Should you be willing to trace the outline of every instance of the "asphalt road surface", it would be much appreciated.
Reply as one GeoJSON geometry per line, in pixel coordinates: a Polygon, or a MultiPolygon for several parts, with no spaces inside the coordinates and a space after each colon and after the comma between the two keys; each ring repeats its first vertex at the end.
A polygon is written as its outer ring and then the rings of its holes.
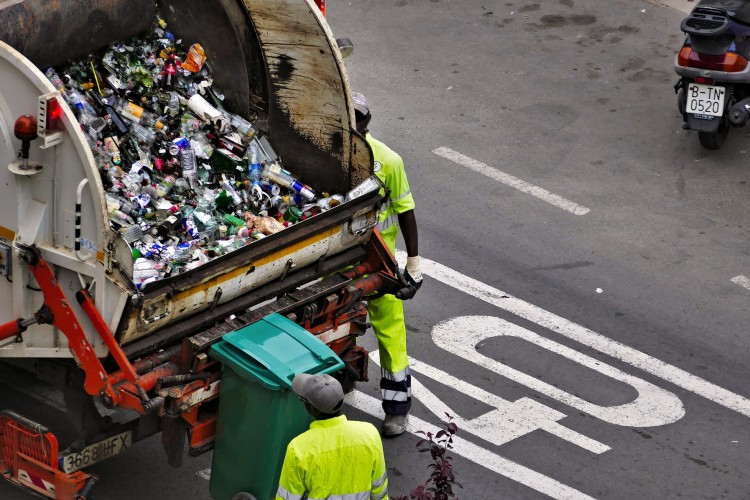
{"type": "MultiPolygon", "coordinates": [[[[673,58],[683,39],[678,26],[691,6],[687,1],[595,0],[504,1],[452,0],[329,1],[327,17],[335,34],[353,39],[356,52],[346,61],[353,89],[368,95],[374,115],[371,132],[404,157],[416,202],[425,285],[405,307],[414,372],[414,400],[410,432],[435,430],[447,411],[459,426],[453,454],[462,499],[631,498],[750,499],[750,333],[750,270],[748,237],[750,136],[745,129],[734,129],[721,151],[703,151],[694,133],[682,131],[674,93],[673,58]]],[[[207,498],[210,455],[193,459],[177,471],[167,466],[156,437],[93,469],[102,479],[97,498],[207,498]]],[[[427,455],[416,453],[416,434],[384,440],[392,496],[404,494],[427,478],[427,455]]],[[[360,384],[347,406],[349,417],[379,423],[377,351],[373,353],[369,383],[360,384]]],[[[24,498],[5,485],[0,485],[1,498],[24,498]]],[[[363,344],[374,351],[378,348],[369,334],[363,344]]]]}
{"type": "MultiPolygon", "coordinates": [[[[347,61],[352,87],[368,96],[373,110],[372,133],[405,157],[416,202],[422,256],[431,261],[422,291],[407,307],[410,355],[417,360],[414,415],[434,426],[445,411],[457,416],[462,448],[455,451],[461,498],[750,498],[750,417],[748,307],[750,291],[742,286],[748,270],[748,133],[735,129],[720,152],[703,151],[694,133],[682,131],[674,91],[673,60],[683,38],[678,26],[692,4],[636,1],[358,1],[331,4],[328,17],[335,33],[355,40],[355,54],[347,61]]],[[[404,493],[427,477],[426,458],[414,452],[414,437],[385,441],[392,493],[404,493]]]]}

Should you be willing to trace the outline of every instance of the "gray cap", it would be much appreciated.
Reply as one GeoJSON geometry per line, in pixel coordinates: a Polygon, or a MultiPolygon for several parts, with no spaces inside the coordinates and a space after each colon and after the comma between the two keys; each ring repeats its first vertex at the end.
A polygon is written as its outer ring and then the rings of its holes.
{"type": "Polygon", "coordinates": [[[329,414],[336,413],[341,407],[343,403],[344,393],[341,385],[336,379],[329,375],[325,374],[312,375],[303,373],[296,375],[292,382],[292,388],[294,392],[322,413],[329,414]]]}
{"type": "Polygon", "coordinates": [[[354,109],[359,112],[365,117],[370,114],[369,104],[366,98],[363,94],[356,92],[352,92],[352,98],[354,109]]]}

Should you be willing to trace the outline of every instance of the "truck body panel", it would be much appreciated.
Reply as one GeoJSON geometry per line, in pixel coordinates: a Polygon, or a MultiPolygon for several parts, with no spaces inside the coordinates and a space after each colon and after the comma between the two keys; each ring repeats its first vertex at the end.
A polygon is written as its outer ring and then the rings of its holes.
{"type": "MultiPolygon", "coordinates": [[[[250,291],[367,242],[375,222],[378,205],[375,195],[364,202],[355,200],[177,276],[151,284],[139,292],[131,282],[133,260],[128,244],[109,228],[103,189],[90,149],[71,110],[44,75],[44,67],[35,65],[22,53],[0,41],[0,194],[0,252],[11,251],[10,276],[0,280],[0,296],[13,298],[0,303],[0,318],[30,317],[44,301],[12,244],[36,244],[45,260],[54,265],[63,288],[71,294],[82,287],[89,287],[99,312],[119,342],[126,345],[216,306],[228,304],[250,291]],[[43,167],[32,175],[20,175],[5,167],[14,161],[21,142],[12,135],[15,119],[24,114],[37,115],[40,95],[59,101],[63,128],[57,144],[44,148],[45,137],[32,141],[30,159],[43,167]],[[81,191],[80,250],[75,251],[76,195],[81,191]]],[[[293,2],[244,0],[186,1],[166,0],[160,3],[160,12],[178,37],[204,44],[219,88],[226,88],[227,104],[241,108],[232,110],[253,119],[283,159],[304,180],[322,191],[344,193],[373,172],[371,150],[355,130],[348,97],[349,87],[343,63],[327,24],[312,2],[300,0],[293,2]]],[[[12,40],[40,64],[57,64],[110,43],[105,34],[126,38],[144,30],[152,12],[145,2],[143,15],[132,16],[132,2],[77,0],[61,3],[29,0],[0,7],[0,40],[12,40]],[[87,46],[80,41],[81,26],[65,19],[78,18],[88,11],[98,19],[87,46]],[[18,30],[34,21],[33,40],[20,36],[18,30]],[[44,35],[35,31],[44,25],[44,35]]],[[[49,325],[31,325],[20,343],[8,343],[0,349],[0,357],[70,357],[66,337],[49,325]]],[[[104,357],[109,352],[74,299],[70,301],[98,357],[104,357]]]]}
{"type": "Polygon", "coordinates": [[[373,171],[372,150],[355,128],[348,80],[341,55],[325,19],[312,0],[159,0],[159,14],[183,44],[201,43],[215,84],[223,92],[226,109],[251,121],[285,166],[320,193],[348,195],[343,203],[182,273],[135,287],[133,247],[111,227],[104,189],[92,151],[74,113],[43,71],[142,33],[155,18],[154,0],[22,0],[0,3],[0,355],[1,369],[56,385],[62,391],[68,425],[53,431],[19,413],[0,411],[0,434],[34,435],[34,439],[0,442],[0,470],[9,481],[59,500],[87,499],[97,479],[82,470],[93,452],[122,438],[131,444],[160,432],[168,464],[179,467],[187,451],[192,457],[213,449],[217,424],[222,372],[221,363],[209,355],[209,349],[224,336],[274,313],[283,314],[330,347],[346,365],[334,374],[347,392],[360,380],[367,380],[368,354],[356,341],[368,329],[365,299],[387,293],[401,294],[409,288],[375,226],[384,197],[373,171]],[[22,143],[13,130],[17,119],[25,114],[38,118],[38,138],[31,141],[28,162],[20,159],[22,143]],[[40,492],[21,472],[54,484],[55,491],[40,492]],[[46,442],[42,455],[35,442],[46,442]]]}

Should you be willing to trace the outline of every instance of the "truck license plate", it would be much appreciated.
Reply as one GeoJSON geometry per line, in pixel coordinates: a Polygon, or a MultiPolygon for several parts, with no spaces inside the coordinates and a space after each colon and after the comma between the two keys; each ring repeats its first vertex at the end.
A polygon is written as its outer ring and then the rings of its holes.
{"type": "Polygon", "coordinates": [[[67,473],[73,472],[121,453],[128,449],[132,444],[132,431],[127,431],[88,446],[78,453],[72,453],[61,457],[63,471],[67,473]]]}
{"type": "Polygon", "coordinates": [[[724,101],[726,92],[724,87],[692,83],[688,85],[687,108],[687,112],[698,115],[718,116],[722,116],[724,107],[724,101]]]}

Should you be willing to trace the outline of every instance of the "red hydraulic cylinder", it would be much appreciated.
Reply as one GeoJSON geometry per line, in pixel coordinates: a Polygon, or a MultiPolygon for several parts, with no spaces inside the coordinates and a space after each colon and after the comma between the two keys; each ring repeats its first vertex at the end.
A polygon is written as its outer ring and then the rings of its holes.
{"type": "Polygon", "coordinates": [[[0,341],[7,339],[7,338],[16,337],[22,333],[26,329],[20,325],[22,325],[22,318],[17,320],[11,321],[0,326],[0,341]]]}

